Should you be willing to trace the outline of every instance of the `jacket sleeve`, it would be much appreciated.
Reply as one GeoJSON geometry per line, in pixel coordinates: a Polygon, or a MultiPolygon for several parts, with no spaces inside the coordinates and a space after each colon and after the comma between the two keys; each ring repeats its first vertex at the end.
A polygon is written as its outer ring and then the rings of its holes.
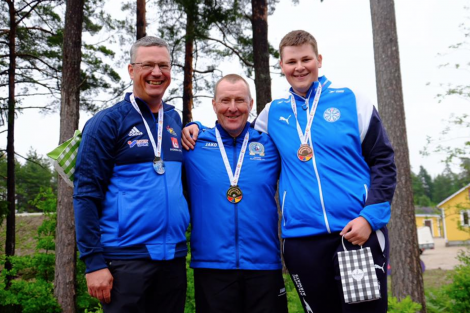
{"type": "Polygon", "coordinates": [[[391,212],[391,205],[396,185],[396,168],[394,160],[394,152],[377,110],[373,107],[367,129],[362,144],[362,153],[366,162],[370,168],[370,186],[365,205],[360,215],[367,219],[373,230],[378,230],[387,224],[390,218],[391,212]]]}
{"type": "Polygon", "coordinates": [[[81,143],[78,152],[74,177],[74,208],[77,240],[77,244],[80,254],[80,258],[86,263],[86,272],[89,273],[107,267],[102,253],[103,249],[101,245],[101,234],[99,221],[101,214],[102,206],[102,202],[105,196],[114,165],[114,154],[118,125],[117,117],[111,118],[101,112],[85,124],[81,143]]]}

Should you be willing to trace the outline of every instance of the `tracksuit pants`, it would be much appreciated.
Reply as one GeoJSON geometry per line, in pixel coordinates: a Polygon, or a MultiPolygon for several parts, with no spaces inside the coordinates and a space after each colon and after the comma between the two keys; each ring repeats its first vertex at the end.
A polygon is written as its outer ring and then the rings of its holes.
{"type": "Polygon", "coordinates": [[[196,313],[287,313],[287,295],[281,270],[226,270],[194,268],[194,274],[196,309],[196,313]]]}
{"type": "MultiPolygon", "coordinates": [[[[298,293],[303,306],[306,313],[386,313],[388,305],[387,294],[387,267],[389,256],[389,249],[388,232],[385,226],[379,232],[373,232],[363,247],[370,247],[372,254],[380,287],[381,299],[368,302],[353,304],[345,304],[343,294],[337,252],[344,251],[341,241],[342,236],[336,233],[308,237],[288,238],[284,239],[283,253],[285,262],[298,293]]],[[[353,250],[361,248],[344,240],[345,245],[348,250],[353,250]]]]}
{"type": "Polygon", "coordinates": [[[108,267],[114,279],[111,294],[111,302],[108,304],[102,304],[104,313],[183,313],[185,305],[187,284],[186,279],[186,261],[185,256],[166,261],[155,261],[144,259],[118,260],[108,260],[108,267]]]}

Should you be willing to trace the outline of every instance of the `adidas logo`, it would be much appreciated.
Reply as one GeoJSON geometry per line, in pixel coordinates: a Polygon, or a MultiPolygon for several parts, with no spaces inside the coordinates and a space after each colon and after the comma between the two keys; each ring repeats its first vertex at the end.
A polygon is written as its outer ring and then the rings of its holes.
{"type": "Polygon", "coordinates": [[[139,136],[143,134],[142,132],[141,132],[134,126],[131,130],[128,135],[131,136],[139,136]]]}

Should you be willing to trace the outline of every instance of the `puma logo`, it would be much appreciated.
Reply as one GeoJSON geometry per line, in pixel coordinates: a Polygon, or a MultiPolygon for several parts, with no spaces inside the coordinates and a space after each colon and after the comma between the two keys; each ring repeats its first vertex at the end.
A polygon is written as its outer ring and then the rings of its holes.
{"type": "Polygon", "coordinates": [[[376,264],[374,264],[374,267],[377,269],[381,269],[383,272],[384,274],[385,272],[384,268],[385,264],[384,262],[382,266],[382,267],[376,264]]]}
{"type": "Polygon", "coordinates": [[[285,121],[289,126],[289,120],[291,116],[290,114],[287,118],[281,116],[279,120],[281,121],[285,121]]]}

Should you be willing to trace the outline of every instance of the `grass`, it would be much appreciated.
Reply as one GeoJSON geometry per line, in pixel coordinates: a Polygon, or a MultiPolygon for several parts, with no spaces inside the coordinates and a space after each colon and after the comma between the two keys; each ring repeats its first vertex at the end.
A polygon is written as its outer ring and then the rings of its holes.
{"type": "MultiPolygon", "coordinates": [[[[16,235],[15,255],[20,256],[24,255],[28,255],[34,253],[36,245],[36,238],[38,235],[37,231],[38,227],[42,224],[44,217],[42,216],[16,216],[16,230],[15,237],[16,235]]],[[[0,241],[2,248],[0,251],[0,256],[3,256],[5,253],[4,246],[6,235],[6,222],[5,219],[0,227],[0,241]]]]}

